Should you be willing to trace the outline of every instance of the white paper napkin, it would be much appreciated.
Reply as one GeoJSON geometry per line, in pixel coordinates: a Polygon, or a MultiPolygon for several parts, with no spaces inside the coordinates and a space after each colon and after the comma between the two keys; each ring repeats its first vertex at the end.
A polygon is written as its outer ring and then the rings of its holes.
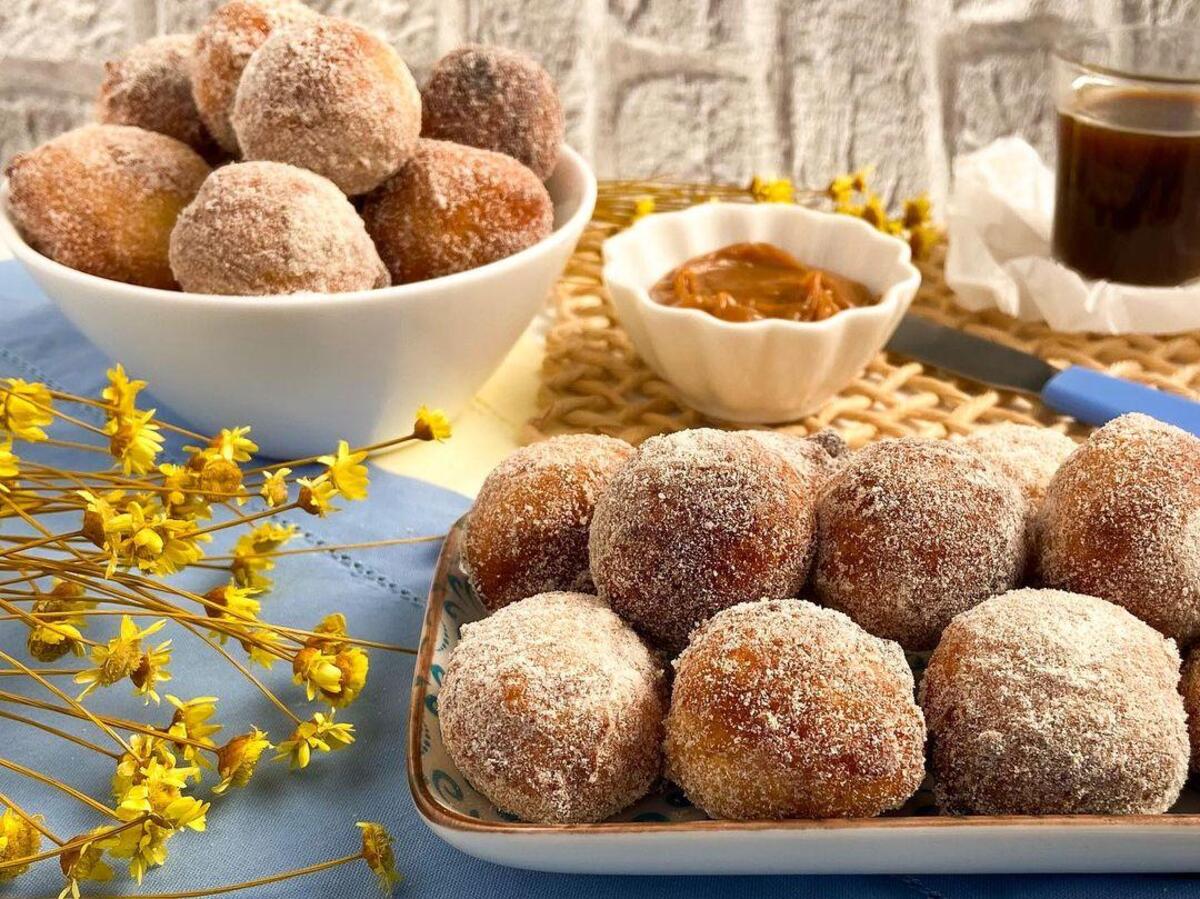
{"type": "Polygon", "coordinates": [[[955,160],[947,220],[949,243],[945,268],[946,281],[955,292],[959,303],[973,312],[993,307],[1020,319],[1046,321],[1054,330],[1111,333],[1172,333],[1200,328],[1200,283],[1171,288],[1135,286],[1087,280],[1051,257],[1051,234],[1055,189],[1053,173],[1025,140],[1009,136],[955,160]]]}

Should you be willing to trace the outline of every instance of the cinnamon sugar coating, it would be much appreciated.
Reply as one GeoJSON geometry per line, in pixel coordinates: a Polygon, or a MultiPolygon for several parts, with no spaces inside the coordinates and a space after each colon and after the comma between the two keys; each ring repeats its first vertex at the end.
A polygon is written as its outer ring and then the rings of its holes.
{"type": "Polygon", "coordinates": [[[255,52],[243,71],[232,113],[233,127],[246,160],[273,160],[303,167],[327,177],[350,196],[368,192],[399,170],[412,153],[420,132],[421,98],[406,64],[390,46],[367,30],[342,19],[323,17],[275,29],[255,52]]]}
{"type": "Polygon", "coordinates": [[[1014,480],[1023,492],[1028,504],[1028,516],[1031,526],[1041,505],[1050,482],[1060,466],[1079,445],[1064,433],[1048,428],[1010,423],[1003,423],[974,431],[963,439],[963,444],[977,451],[991,464],[1014,480]]]}
{"type": "Polygon", "coordinates": [[[1186,647],[1200,638],[1200,441],[1192,435],[1144,415],[1125,415],[1100,428],[1066,461],[1050,483],[1038,522],[1040,575],[1046,585],[1102,597],[1127,608],[1137,616],[1186,647]]]}
{"type": "Polygon", "coordinates": [[[296,0],[231,0],[215,10],[196,35],[192,71],[192,90],[197,109],[208,130],[224,151],[233,154],[238,153],[238,144],[231,120],[235,96],[244,70],[250,58],[273,30],[284,25],[315,18],[318,14],[296,0]]]}
{"type": "Polygon", "coordinates": [[[817,558],[813,581],[816,595],[823,604],[844,612],[872,634],[897,641],[908,650],[930,649],[952,617],[991,596],[1014,587],[1023,573],[1026,555],[1025,502],[1014,482],[997,471],[972,449],[943,441],[918,438],[879,441],[858,451],[824,491],[818,503],[817,558]]]}
{"type": "Polygon", "coordinates": [[[1191,756],[1190,768],[1191,772],[1200,772],[1200,650],[1193,649],[1184,664],[1180,687],[1187,716],[1191,756]]]}
{"type": "Polygon", "coordinates": [[[922,681],[921,698],[929,728],[936,799],[944,811],[960,814],[1155,814],[1164,812],[1176,801],[1187,775],[1189,748],[1183,701],[1177,689],[1180,663],[1175,644],[1116,605],[1088,596],[1060,591],[1023,589],[995,597],[954,618],[931,657],[922,681]]]}
{"type": "Polygon", "coordinates": [[[546,593],[506,606],[482,621],[465,625],[446,670],[437,706],[444,743],[457,768],[496,806],[532,823],[575,823],[601,821],[641,798],[659,777],[667,687],[662,664],[621,620],[597,597],[572,593],[546,593]]]}
{"type": "Polygon", "coordinates": [[[550,177],[556,167],[564,135],[564,114],[553,79],[535,60],[520,52],[498,47],[467,45],[445,54],[434,67],[423,90],[423,136],[503,153],[526,165],[543,181],[550,177]]]}
{"type": "Polygon", "coordinates": [[[873,637],[841,613],[793,599],[745,603],[720,612],[697,630],[689,646],[675,662],[676,674],[665,744],[668,777],[680,785],[693,803],[717,819],[869,817],[900,806],[917,790],[924,776],[925,721],[913,698],[913,676],[898,645],[873,637]]]}
{"type": "Polygon", "coordinates": [[[816,491],[822,488],[836,472],[840,470],[848,460],[851,452],[845,441],[835,430],[827,429],[808,436],[800,436],[781,431],[749,430],[741,432],[784,458],[808,484],[808,489],[816,491]]]}
{"type": "Polygon", "coordinates": [[[216,153],[216,147],[200,117],[192,94],[191,69],[195,41],[191,35],[174,34],[155,37],[133,47],[122,58],[105,62],[105,74],[97,98],[97,119],[105,123],[130,125],[161,133],[186,143],[199,153],[210,158],[216,153]]]}
{"type": "Polygon", "coordinates": [[[421,139],[408,162],[398,173],[366,198],[362,214],[395,283],[409,283],[468,270],[512,255],[549,236],[553,228],[553,206],[547,190],[531,171],[505,155],[445,142],[421,139]]]}
{"type": "Polygon", "coordinates": [[[811,560],[814,528],[814,499],[804,479],[783,458],[742,433],[697,429],[648,439],[615,475],[597,503],[590,533],[591,574],[600,595],[650,641],[675,655],[685,646],[692,629],[722,609],[757,598],[795,596],[805,583],[811,560]]]}
{"type": "Polygon", "coordinates": [[[588,538],[595,502],[613,474],[634,451],[626,442],[601,435],[564,435],[521,448],[507,457],[488,475],[472,507],[461,557],[473,587],[487,608],[492,611],[528,596],[553,591],[594,592],[589,569],[588,538]]]}
{"type": "Polygon", "coordinates": [[[388,275],[352,204],[330,181],[308,171],[273,161],[230,164],[214,171],[180,217],[170,240],[170,263],[183,288],[191,292],[236,295],[261,295],[305,292],[334,293],[388,286],[388,275]]]}
{"type": "Polygon", "coordinates": [[[125,125],[93,124],[69,131],[31,151],[16,155],[7,166],[10,189],[10,214],[25,240],[38,252],[76,270],[122,282],[166,289],[178,287],[168,262],[168,245],[172,229],[181,210],[191,201],[210,171],[207,163],[186,144],[159,133],[125,125]]]}

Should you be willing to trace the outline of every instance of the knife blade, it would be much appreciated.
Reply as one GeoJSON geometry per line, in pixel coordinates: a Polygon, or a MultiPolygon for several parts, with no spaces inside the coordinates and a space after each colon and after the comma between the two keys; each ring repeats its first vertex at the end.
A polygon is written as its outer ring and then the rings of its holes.
{"type": "Polygon", "coordinates": [[[1033,355],[909,314],[904,317],[886,347],[889,352],[935,366],[965,378],[999,388],[1037,396],[1050,408],[1084,423],[1097,426],[1126,413],[1141,412],[1200,436],[1200,403],[1150,387],[1078,366],[1058,369],[1033,355]]]}

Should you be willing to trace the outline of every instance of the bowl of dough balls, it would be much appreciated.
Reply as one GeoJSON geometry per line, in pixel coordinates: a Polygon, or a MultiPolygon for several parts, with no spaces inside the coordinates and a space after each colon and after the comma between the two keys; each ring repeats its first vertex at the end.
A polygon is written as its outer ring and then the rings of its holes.
{"type": "Polygon", "coordinates": [[[408,431],[413,410],[423,402],[456,414],[492,373],[545,302],[592,213],[596,178],[581,157],[563,143],[564,117],[554,81],[536,61],[516,51],[475,45],[460,47],[438,61],[420,90],[401,56],[378,36],[348,20],[319,14],[294,0],[232,0],[216,9],[197,34],[156,37],[107,64],[96,107],[96,120],[11,159],[1,196],[0,236],[37,283],[75,325],[114,359],[153,381],[159,399],[205,432],[233,421],[252,422],[264,453],[296,458],[324,451],[340,437],[362,446],[408,431]]]}
{"type": "Polygon", "coordinates": [[[411,710],[410,780],[418,808],[439,834],[470,853],[519,866],[588,872],[727,873],[1192,869],[1200,818],[1187,772],[1200,768],[1200,542],[1200,439],[1145,416],[1127,414],[1079,442],[1053,429],[1004,423],[951,441],[917,437],[881,440],[853,451],[831,430],[805,437],[778,432],[695,429],[650,438],[638,447],[601,435],[563,435],[519,450],[490,473],[468,514],[448,538],[431,593],[411,710]]]}

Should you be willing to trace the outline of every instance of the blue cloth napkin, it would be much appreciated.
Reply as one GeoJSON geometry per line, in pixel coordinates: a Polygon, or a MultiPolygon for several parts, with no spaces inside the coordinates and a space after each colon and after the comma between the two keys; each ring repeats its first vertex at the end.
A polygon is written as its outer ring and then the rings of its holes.
{"type": "MultiPolygon", "coordinates": [[[[405,778],[406,712],[412,673],[411,657],[373,650],[368,689],[341,717],[356,724],[359,741],[338,755],[317,757],[306,771],[289,775],[284,764],[263,762],[247,789],[214,799],[207,834],[182,833],[171,841],[168,864],[148,874],[142,892],[209,888],[354,852],[358,846],[357,820],[378,820],[393,832],[398,865],[407,878],[397,895],[412,897],[531,897],[701,899],[712,896],[766,896],[943,899],[1018,897],[1200,896],[1200,881],[1184,877],[975,877],[615,878],[541,874],[500,867],[470,858],[436,839],[413,809],[405,778]]],[[[302,555],[279,561],[274,592],[264,598],[264,615],[271,620],[308,629],[329,609],[345,611],[354,634],[415,647],[437,548],[436,543],[338,554],[302,555]]],[[[0,375],[35,379],[86,395],[98,392],[109,362],[59,315],[15,263],[0,263],[0,375]]],[[[470,503],[457,494],[373,469],[370,501],[344,504],[343,511],[323,521],[300,515],[283,516],[303,529],[297,545],[354,542],[387,537],[443,533],[470,503]]],[[[171,628],[175,643],[172,680],[164,689],[183,698],[214,693],[220,695],[217,717],[227,738],[256,723],[279,741],[290,730],[282,715],[210,650],[179,628],[171,628]]],[[[25,726],[0,719],[0,755],[46,771],[92,795],[105,795],[112,766],[25,726]]],[[[94,812],[2,769],[0,788],[29,810],[43,813],[52,828],[66,837],[102,823],[94,812]]],[[[368,897],[377,889],[365,867],[359,864],[241,894],[257,897],[368,897]]],[[[170,719],[170,706],[144,708],[120,685],[89,699],[92,708],[160,724],[170,719]]],[[[62,882],[52,861],[0,889],[0,897],[54,896],[62,882]]],[[[264,679],[304,718],[312,712],[280,665],[264,679]]],[[[22,628],[0,628],[0,647],[23,658],[22,628]]],[[[110,885],[84,887],[94,892],[136,894],[133,884],[120,877],[110,885]]],[[[188,574],[189,587],[205,589],[221,581],[218,572],[188,574]]],[[[0,688],[36,694],[36,688],[6,677],[0,688]]],[[[48,461],[60,451],[41,447],[37,458],[48,461]]],[[[93,624],[92,633],[106,633],[116,622],[93,624]]],[[[219,553],[228,541],[218,541],[209,552],[219,553]]]]}

